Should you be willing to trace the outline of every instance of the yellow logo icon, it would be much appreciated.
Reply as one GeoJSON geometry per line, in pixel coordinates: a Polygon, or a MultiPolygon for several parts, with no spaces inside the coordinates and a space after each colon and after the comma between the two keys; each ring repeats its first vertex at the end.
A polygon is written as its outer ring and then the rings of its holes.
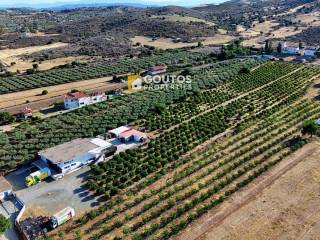
{"type": "Polygon", "coordinates": [[[133,89],[137,89],[141,87],[141,81],[136,81],[141,78],[139,75],[129,75],[128,78],[128,89],[129,91],[133,89]]]}

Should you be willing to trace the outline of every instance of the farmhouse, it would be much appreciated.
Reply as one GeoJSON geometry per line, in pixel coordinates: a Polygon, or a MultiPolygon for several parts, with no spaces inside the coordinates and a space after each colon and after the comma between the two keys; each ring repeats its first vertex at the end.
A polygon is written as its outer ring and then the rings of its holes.
{"type": "Polygon", "coordinates": [[[288,45],[285,41],[283,44],[282,42],[282,47],[281,52],[284,54],[299,54],[300,52],[300,48],[298,47],[292,46],[288,46],[288,45]]]}
{"type": "Polygon", "coordinates": [[[29,107],[25,107],[21,109],[20,113],[17,114],[17,116],[19,119],[23,119],[25,120],[29,118],[32,118],[33,116],[33,110],[29,107]]]}
{"type": "Polygon", "coordinates": [[[10,183],[3,177],[1,175],[0,180],[0,201],[4,200],[4,199],[12,194],[12,187],[10,183]]]}
{"type": "Polygon", "coordinates": [[[65,95],[64,102],[64,108],[67,109],[73,109],[85,106],[91,104],[99,102],[106,100],[106,96],[105,93],[100,92],[88,94],[80,91],[75,91],[77,92],[70,92],[65,95]]]}
{"type": "Polygon", "coordinates": [[[90,139],[88,138],[81,138],[50,148],[49,148],[39,152],[39,155],[43,161],[49,165],[53,169],[59,173],[67,173],[74,170],[98,160],[100,160],[115,153],[117,148],[110,143],[101,139],[97,138],[90,139]]]}
{"type": "Polygon", "coordinates": [[[153,66],[148,69],[148,73],[153,76],[163,74],[167,72],[167,66],[163,65],[156,65],[154,66],[153,66]]]}
{"type": "Polygon", "coordinates": [[[121,133],[122,133],[131,129],[132,128],[130,128],[126,126],[122,126],[108,131],[111,135],[111,137],[115,138],[119,138],[121,133]]]}
{"type": "Polygon", "coordinates": [[[142,142],[144,141],[148,138],[146,134],[142,132],[131,128],[126,126],[121,126],[121,127],[107,131],[111,134],[111,136],[120,140],[121,142],[125,143],[133,141],[138,142],[142,142]]]}
{"type": "Polygon", "coordinates": [[[132,141],[139,142],[145,142],[143,141],[147,140],[147,135],[145,133],[138,131],[134,129],[131,129],[121,133],[119,137],[120,141],[125,143],[128,142],[132,141]]]}
{"type": "Polygon", "coordinates": [[[317,49],[315,48],[306,48],[305,50],[304,48],[303,55],[307,57],[312,57],[316,56],[317,49]]]}

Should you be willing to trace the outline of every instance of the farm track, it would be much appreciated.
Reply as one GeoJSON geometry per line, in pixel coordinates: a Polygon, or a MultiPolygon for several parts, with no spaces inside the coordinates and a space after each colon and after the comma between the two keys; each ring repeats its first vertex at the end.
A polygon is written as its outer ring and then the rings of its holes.
{"type": "MultiPolygon", "coordinates": [[[[63,102],[64,96],[66,93],[73,89],[74,88],[68,88],[68,89],[56,92],[51,92],[52,97],[47,97],[43,99],[38,100],[27,103],[24,103],[31,97],[27,97],[24,99],[22,98],[18,100],[9,101],[3,102],[5,103],[0,103],[0,105],[15,105],[10,107],[1,108],[1,111],[5,111],[9,112],[13,114],[19,113],[23,107],[27,106],[32,108],[33,110],[37,110],[48,107],[49,106],[57,102],[63,102]],[[21,104],[16,104],[17,102],[21,102],[21,104]]],[[[120,89],[125,87],[128,85],[125,83],[103,83],[95,85],[97,84],[88,85],[84,87],[73,87],[78,90],[85,91],[89,93],[99,91],[110,91],[120,89]]],[[[37,98],[37,96],[34,97],[37,98]]]]}
{"type": "Polygon", "coordinates": [[[210,211],[206,215],[199,219],[185,230],[177,236],[172,238],[174,240],[182,240],[186,239],[191,240],[204,240],[207,232],[210,231],[218,226],[228,217],[241,208],[253,200],[256,196],[260,194],[267,188],[283,175],[303,160],[314,153],[317,148],[311,143],[302,149],[285,159],[281,165],[276,167],[265,175],[257,179],[252,183],[245,189],[236,193],[228,203],[224,204],[226,207],[222,206],[218,209],[210,211]]]}

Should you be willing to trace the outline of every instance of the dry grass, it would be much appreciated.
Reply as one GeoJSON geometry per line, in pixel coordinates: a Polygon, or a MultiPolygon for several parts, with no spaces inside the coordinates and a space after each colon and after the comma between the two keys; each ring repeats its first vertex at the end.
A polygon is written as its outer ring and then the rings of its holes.
{"type": "Polygon", "coordinates": [[[152,16],[152,18],[158,18],[163,19],[168,21],[177,22],[192,23],[190,22],[204,23],[210,26],[214,26],[215,24],[215,23],[201,19],[193,17],[177,15],[178,14],[173,14],[175,15],[166,15],[156,16],[152,16]]]}
{"type": "Polygon", "coordinates": [[[74,61],[86,62],[90,61],[90,58],[86,56],[79,56],[75,57],[71,56],[69,57],[65,57],[42,61],[41,63],[37,62],[32,62],[31,60],[27,60],[17,59],[16,64],[8,68],[8,70],[12,72],[16,72],[17,70],[24,71],[30,68],[32,68],[32,65],[36,63],[39,65],[39,70],[47,70],[57,66],[66,64],[70,63],[74,61]]]}
{"type": "Polygon", "coordinates": [[[296,22],[300,22],[306,24],[314,26],[320,26],[320,12],[318,11],[307,14],[301,14],[292,18],[292,21],[296,22]]]}
{"type": "Polygon", "coordinates": [[[17,63],[11,68],[13,69],[9,68],[10,71],[16,71],[17,69],[22,70],[32,67],[32,63],[31,62],[22,60],[20,56],[23,55],[28,55],[37,52],[50,49],[54,49],[64,47],[68,45],[69,44],[63,43],[52,43],[54,44],[50,44],[41,46],[35,46],[22,48],[14,49],[8,49],[0,50],[0,61],[4,63],[9,66],[14,62],[17,63]]]}
{"type": "MultiPolygon", "coordinates": [[[[185,43],[179,42],[181,43],[174,43],[172,39],[168,38],[160,38],[154,41],[150,38],[142,36],[137,36],[131,39],[133,42],[135,44],[139,42],[143,45],[146,45],[153,46],[160,49],[170,49],[181,48],[186,47],[197,46],[198,42],[192,43],[185,43]]],[[[234,37],[227,35],[218,34],[213,37],[211,37],[201,38],[204,40],[203,43],[204,45],[219,44],[225,44],[232,41],[234,37]]]]}
{"type": "Polygon", "coordinates": [[[210,231],[201,239],[212,240],[221,239],[230,240],[232,239],[245,240],[290,239],[318,239],[320,231],[320,216],[319,193],[320,174],[319,149],[320,143],[315,141],[314,146],[317,150],[313,154],[306,158],[282,176],[268,188],[264,190],[262,194],[252,201],[225,219],[221,224],[210,231]]]}

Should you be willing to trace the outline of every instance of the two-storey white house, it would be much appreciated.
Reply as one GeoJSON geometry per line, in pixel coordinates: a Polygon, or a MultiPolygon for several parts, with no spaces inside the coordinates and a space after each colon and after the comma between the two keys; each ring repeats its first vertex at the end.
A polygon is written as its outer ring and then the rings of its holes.
{"type": "Polygon", "coordinates": [[[101,92],[97,92],[89,94],[79,91],[75,92],[70,92],[65,95],[64,102],[64,108],[67,109],[73,109],[85,106],[91,104],[103,101],[107,99],[105,93],[101,92]]]}

